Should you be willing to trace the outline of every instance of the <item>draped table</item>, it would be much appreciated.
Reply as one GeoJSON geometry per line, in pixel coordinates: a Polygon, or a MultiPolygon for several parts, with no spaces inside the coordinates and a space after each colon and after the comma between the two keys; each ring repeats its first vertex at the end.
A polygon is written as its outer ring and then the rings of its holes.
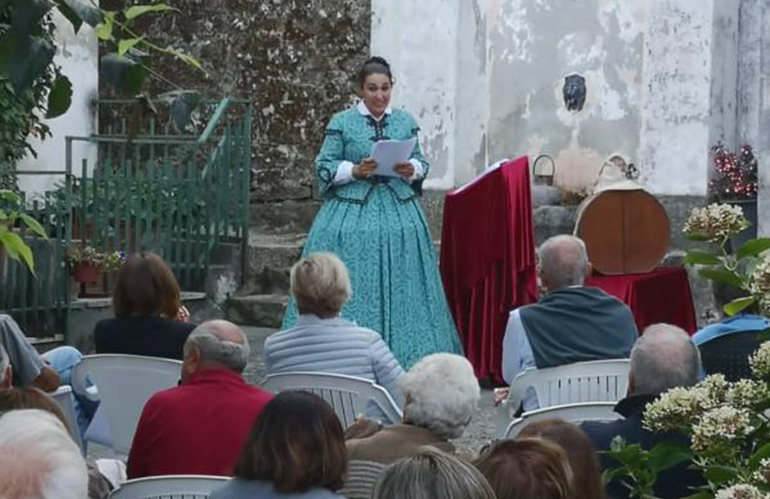
{"type": "Polygon", "coordinates": [[[586,285],[598,287],[628,305],[633,315],[640,335],[648,325],[662,322],[677,325],[692,335],[697,329],[695,310],[686,269],[679,267],[661,267],[650,272],[638,274],[614,275],[601,275],[595,274],[586,279],[586,285]]]}
{"type": "Polygon", "coordinates": [[[445,291],[466,356],[474,366],[476,376],[480,378],[488,377],[495,382],[502,382],[501,358],[502,354],[502,340],[509,313],[513,309],[537,300],[534,241],[528,160],[524,157],[505,163],[445,197],[441,243],[440,268],[445,291]]]}

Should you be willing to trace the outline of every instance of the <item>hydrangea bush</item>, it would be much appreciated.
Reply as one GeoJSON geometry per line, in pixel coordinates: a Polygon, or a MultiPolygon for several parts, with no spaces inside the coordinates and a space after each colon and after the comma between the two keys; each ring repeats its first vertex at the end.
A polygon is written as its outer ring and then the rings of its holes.
{"type": "MultiPolygon", "coordinates": [[[[686,449],[664,443],[648,451],[637,445],[627,445],[618,437],[609,453],[622,465],[605,473],[605,481],[618,479],[630,489],[630,496],[636,498],[654,498],[653,486],[659,472],[688,460],[703,476],[705,485],[699,490],[694,490],[689,499],[770,499],[770,340],[761,344],[749,359],[753,378],[730,383],[721,374],[711,375],[695,386],[675,388],[665,393],[645,407],[643,426],[651,432],[679,432],[688,436],[690,444],[686,449]]],[[[764,315],[770,315],[770,250],[770,238],[748,240],[733,256],[724,249],[728,239],[749,225],[739,208],[722,204],[712,204],[706,207],[694,209],[683,228],[687,238],[710,242],[713,251],[689,251],[685,261],[703,277],[739,288],[745,295],[724,306],[724,313],[733,315],[755,305],[764,315]]]]}

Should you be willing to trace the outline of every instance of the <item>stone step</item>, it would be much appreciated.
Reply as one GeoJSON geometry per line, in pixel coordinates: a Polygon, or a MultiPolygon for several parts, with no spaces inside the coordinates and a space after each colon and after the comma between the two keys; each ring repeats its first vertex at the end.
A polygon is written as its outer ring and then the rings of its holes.
{"type": "Polygon", "coordinates": [[[253,325],[264,327],[280,328],[281,324],[288,299],[287,295],[270,294],[254,295],[238,296],[230,298],[227,305],[226,314],[227,319],[238,324],[253,325]]]}
{"type": "Polygon", "coordinates": [[[288,294],[289,286],[289,271],[292,265],[300,258],[307,234],[286,234],[282,235],[266,234],[252,230],[249,236],[249,242],[246,252],[245,267],[243,277],[243,285],[239,294],[243,295],[288,294]]]}

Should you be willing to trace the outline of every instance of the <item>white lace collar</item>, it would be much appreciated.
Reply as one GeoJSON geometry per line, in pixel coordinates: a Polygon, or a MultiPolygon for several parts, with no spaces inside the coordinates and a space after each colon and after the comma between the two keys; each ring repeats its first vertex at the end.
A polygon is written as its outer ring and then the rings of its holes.
{"type": "Polygon", "coordinates": [[[392,109],[389,105],[383,114],[379,117],[374,117],[369,110],[365,104],[361,99],[356,106],[359,113],[364,116],[371,116],[374,120],[379,122],[385,115],[389,115],[392,113],[392,109]]]}

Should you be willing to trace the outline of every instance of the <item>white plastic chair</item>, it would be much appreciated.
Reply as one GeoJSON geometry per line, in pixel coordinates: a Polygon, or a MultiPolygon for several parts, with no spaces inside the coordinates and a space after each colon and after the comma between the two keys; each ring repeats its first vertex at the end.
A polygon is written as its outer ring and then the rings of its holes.
{"type": "Polygon", "coordinates": [[[168,475],[128,480],[123,483],[109,495],[109,499],[207,499],[213,491],[223,486],[229,479],[228,477],[197,475],[168,475]]]}
{"type": "Polygon", "coordinates": [[[102,411],[110,431],[111,446],[117,454],[127,455],[145,402],[157,391],[176,386],[181,374],[182,361],[142,356],[110,354],[86,355],[72,370],[72,385],[76,393],[84,395],[91,399],[101,401],[98,413],[102,411]],[[93,389],[86,389],[87,379],[97,387],[96,396],[93,389]]]}
{"type": "Polygon", "coordinates": [[[400,422],[402,418],[401,410],[386,389],[367,379],[339,374],[308,372],[288,372],[268,375],[262,384],[263,388],[274,393],[290,390],[302,390],[318,395],[331,405],[344,428],[354,423],[357,415],[365,413],[369,404],[374,404],[388,421],[383,421],[384,424],[394,424],[400,422]]]}
{"type": "Polygon", "coordinates": [[[544,369],[529,369],[517,375],[511,384],[508,399],[501,404],[497,425],[497,434],[501,434],[506,428],[523,401],[528,388],[534,388],[540,408],[584,402],[616,402],[626,396],[630,363],[629,359],[611,359],[576,363],[544,369]]]}
{"type": "Polygon", "coordinates": [[[587,421],[597,421],[604,422],[619,419],[620,415],[614,411],[615,402],[590,402],[586,403],[581,403],[553,406],[524,413],[521,417],[515,419],[508,426],[502,438],[507,439],[514,439],[524,427],[529,424],[540,421],[554,418],[577,424],[587,421]]]}
{"type": "Polygon", "coordinates": [[[72,387],[68,385],[61,385],[55,392],[51,393],[52,398],[55,400],[62,410],[68,425],[68,429],[73,439],[80,449],[85,456],[85,450],[83,441],[80,432],[77,415],[75,408],[75,401],[72,387]]]}

